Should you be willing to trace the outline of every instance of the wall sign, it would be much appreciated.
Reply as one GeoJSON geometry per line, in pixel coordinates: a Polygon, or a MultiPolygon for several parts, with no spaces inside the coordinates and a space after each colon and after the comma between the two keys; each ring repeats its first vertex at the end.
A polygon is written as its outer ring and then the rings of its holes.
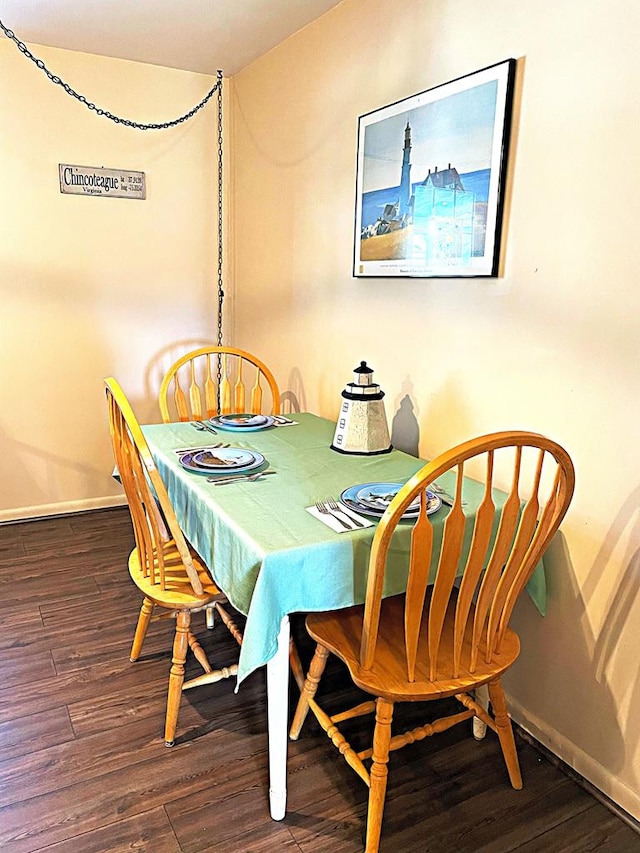
{"type": "Polygon", "coordinates": [[[60,191],[64,194],[74,194],[94,196],[108,196],[121,198],[140,199],[146,199],[145,172],[79,166],[66,164],[59,164],[59,171],[60,191]]]}

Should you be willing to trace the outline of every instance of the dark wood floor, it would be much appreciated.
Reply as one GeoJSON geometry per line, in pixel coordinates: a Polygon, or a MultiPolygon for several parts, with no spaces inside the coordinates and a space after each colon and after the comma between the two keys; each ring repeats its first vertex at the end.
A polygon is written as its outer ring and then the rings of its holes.
{"type": "MultiPolygon", "coordinates": [[[[314,721],[307,724],[298,743],[290,745],[288,814],[283,822],[273,822],[268,815],[264,672],[252,675],[235,695],[231,681],[196,689],[183,696],[175,748],[164,747],[162,730],[173,627],[169,621],[152,625],[140,662],[131,665],[127,656],[140,602],[125,569],[132,538],[127,510],[117,509],[0,526],[0,850],[4,853],[118,853],[128,851],[155,853],[356,853],[361,852],[367,789],[337,755],[314,721]]],[[[525,786],[519,793],[510,788],[495,736],[475,743],[465,726],[408,748],[392,757],[381,853],[429,853],[571,851],[640,851],[640,835],[524,741],[518,745],[525,786]]],[[[198,615],[196,629],[211,657],[222,665],[233,658],[233,642],[222,628],[209,633],[198,615]]],[[[353,690],[336,666],[332,677],[332,700],[353,690]]],[[[310,653],[300,619],[293,624],[305,663],[310,653]]]]}

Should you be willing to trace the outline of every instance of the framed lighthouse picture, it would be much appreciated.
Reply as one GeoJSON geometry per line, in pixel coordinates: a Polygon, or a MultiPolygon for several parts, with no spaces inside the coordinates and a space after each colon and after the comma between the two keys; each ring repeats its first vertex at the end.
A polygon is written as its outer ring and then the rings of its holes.
{"type": "Polygon", "coordinates": [[[509,59],[359,117],[354,246],[354,277],[497,277],[500,265],[501,236],[516,60],[509,59]]]}

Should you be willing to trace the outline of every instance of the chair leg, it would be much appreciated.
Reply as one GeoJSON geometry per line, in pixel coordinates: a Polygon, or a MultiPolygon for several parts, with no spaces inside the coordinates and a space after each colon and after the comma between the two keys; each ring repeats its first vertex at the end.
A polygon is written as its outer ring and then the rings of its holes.
{"type": "Polygon", "coordinates": [[[367,821],[365,853],[378,853],[381,833],[383,813],[387,786],[389,750],[391,735],[391,727],[394,705],[386,699],[378,698],[376,702],[376,722],[373,741],[372,764],[370,772],[370,788],[367,821]]]}
{"type": "Polygon", "coordinates": [[[189,629],[188,634],[188,644],[197,660],[200,664],[206,673],[210,673],[212,669],[205,652],[194,634],[189,629]]]}
{"type": "Polygon", "coordinates": [[[523,785],[515,743],[511,722],[508,712],[503,689],[500,680],[496,679],[488,684],[489,695],[495,718],[496,728],[512,787],[519,790],[523,785]]]}
{"type": "Polygon", "coordinates": [[[291,671],[293,675],[299,690],[302,691],[304,684],[305,677],[298,651],[292,636],[289,642],[289,659],[291,671]]]}
{"type": "Polygon", "coordinates": [[[172,666],[170,671],[165,726],[165,745],[169,747],[174,745],[176,729],[185,671],[185,664],[188,646],[188,638],[190,622],[190,611],[182,610],[177,613],[176,620],[176,629],[174,638],[172,666]]]}
{"type": "Polygon", "coordinates": [[[205,609],[206,621],[206,625],[207,629],[212,630],[215,626],[215,608],[212,604],[205,609]]]}
{"type": "Polygon", "coordinates": [[[308,674],[303,686],[290,730],[289,737],[293,740],[297,740],[301,729],[309,710],[309,699],[313,699],[317,690],[319,681],[323,673],[327,663],[329,652],[326,648],[319,644],[317,644],[314,656],[311,662],[308,674]]]}
{"type": "Polygon", "coordinates": [[[142,647],[153,612],[155,605],[151,600],[145,597],[142,604],[135,632],[130,655],[131,662],[136,662],[141,654],[142,647]]]}

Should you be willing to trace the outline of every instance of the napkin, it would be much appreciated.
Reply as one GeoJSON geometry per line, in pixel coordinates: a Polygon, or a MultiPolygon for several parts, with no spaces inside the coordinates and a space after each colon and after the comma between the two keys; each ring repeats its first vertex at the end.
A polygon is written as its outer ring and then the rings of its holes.
{"type": "MultiPolygon", "coordinates": [[[[335,532],[340,533],[350,532],[335,516],[320,512],[315,505],[306,508],[306,511],[329,527],[335,532]]],[[[360,522],[362,527],[353,526],[353,530],[363,529],[373,525],[373,521],[362,516],[354,512],[340,503],[340,515],[346,522],[348,517],[354,518],[360,522]]]]}

